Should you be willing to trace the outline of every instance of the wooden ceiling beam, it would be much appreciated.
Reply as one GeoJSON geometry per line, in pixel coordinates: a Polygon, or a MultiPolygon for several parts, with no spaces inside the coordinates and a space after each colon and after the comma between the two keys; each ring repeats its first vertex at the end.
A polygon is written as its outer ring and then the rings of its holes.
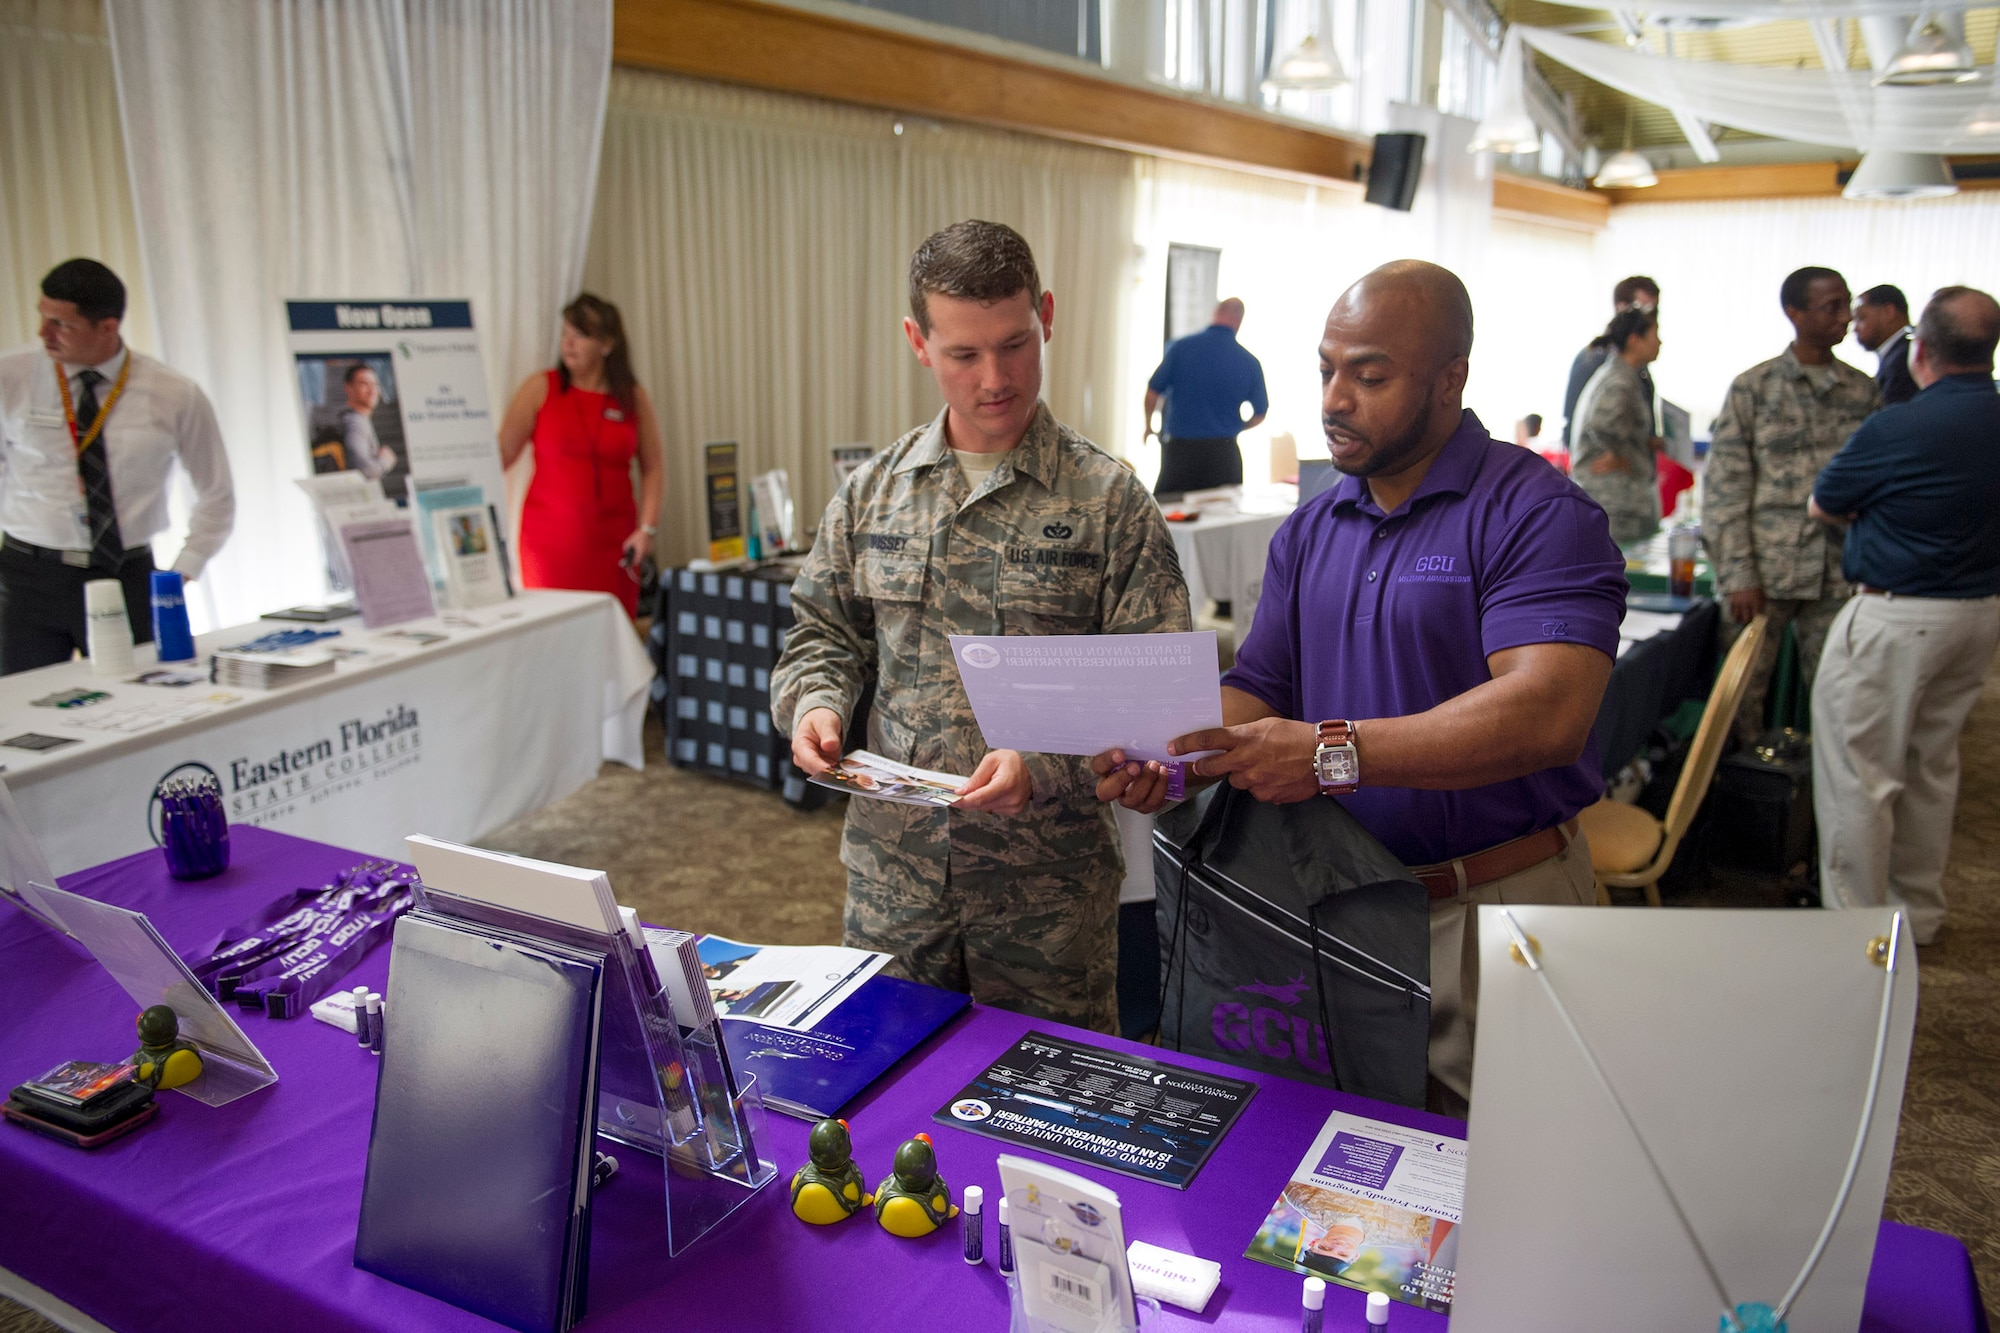
{"type": "Polygon", "coordinates": [[[619,64],[782,92],[1040,134],[1359,189],[1371,155],[1369,142],[1276,117],[1090,74],[760,0],[614,0],[614,60],[619,64]]]}
{"type": "MultiPolygon", "coordinates": [[[[1853,168],[1854,162],[1818,162],[1699,167],[1658,171],[1659,184],[1643,189],[1624,189],[1606,192],[1613,206],[1646,203],[1839,196],[1842,189],[1840,174],[1853,168]]],[[[2000,178],[1975,177],[1959,180],[1960,190],[1983,190],[2000,188],[2000,178]]],[[[1992,158],[1953,158],[1954,163],[1985,164],[1997,160],[1992,158]]]]}

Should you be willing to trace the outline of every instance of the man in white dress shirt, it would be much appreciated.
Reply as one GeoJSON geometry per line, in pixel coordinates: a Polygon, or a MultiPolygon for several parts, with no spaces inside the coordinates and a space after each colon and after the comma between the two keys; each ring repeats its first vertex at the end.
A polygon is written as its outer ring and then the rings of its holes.
{"type": "Polygon", "coordinates": [[[234,504],[229,465],[213,410],[195,382],[122,343],[125,286],[107,266],[81,257],[59,265],[44,278],[39,302],[41,347],[0,355],[0,675],[65,661],[86,646],[83,584],[95,578],[121,581],[135,642],[150,642],[151,539],[168,526],[167,489],[176,458],[189,476],[196,494],[185,544],[171,566],[187,579],[195,579],[226,540],[233,524],[234,504]]]}

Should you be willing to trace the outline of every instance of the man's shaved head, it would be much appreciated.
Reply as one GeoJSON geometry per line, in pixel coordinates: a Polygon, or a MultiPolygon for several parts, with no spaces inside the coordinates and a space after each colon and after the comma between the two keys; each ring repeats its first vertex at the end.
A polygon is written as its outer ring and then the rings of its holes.
{"type": "Polygon", "coordinates": [[[1365,275],[1343,293],[1329,321],[1340,316],[1343,307],[1349,307],[1351,316],[1364,313],[1389,314],[1414,332],[1436,351],[1439,366],[1454,359],[1469,357],[1473,341],[1474,317],[1469,294],[1461,280],[1447,268],[1416,259],[1388,262],[1365,275]]]}
{"type": "Polygon", "coordinates": [[[1429,461],[1458,427],[1473,335],[1473,314],[1468,293],[1456,275],[1438,265],[1408,260],[1389,263],[1367,274],[1344,292],[1330,312],[1320,348],[1323,421],[1333,462],[1342,472],[1371,478],[1389,478],[1429,461]]]}
{"type": "Polygon", "coordinates": [[[1239,298],[1231,297],[1220,302],[1215,309],[1211,323],[1224,325],[1232,329],[1240,329],[1245,313],[1245,303],[1239,298]]]}

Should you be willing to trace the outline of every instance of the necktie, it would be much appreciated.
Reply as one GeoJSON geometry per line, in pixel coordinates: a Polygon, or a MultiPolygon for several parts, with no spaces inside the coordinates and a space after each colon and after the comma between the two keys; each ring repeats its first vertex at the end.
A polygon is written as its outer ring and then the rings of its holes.
{"type": "MultiPolygon", "coordinates": [[[[91,562],[94,568],[116,570],[122,562],[125,552],[120,534],[105,449],[104,433],[100,431],[94,441],[78,454],[78,468],[86,499],[92,543],[91,562]]],[[[86,433],[96,421],[100,410],[97,388],[104,378],[94,369],[84,369],[78,376],[81,387],[76,403],[78,429],[86,433]]]]}

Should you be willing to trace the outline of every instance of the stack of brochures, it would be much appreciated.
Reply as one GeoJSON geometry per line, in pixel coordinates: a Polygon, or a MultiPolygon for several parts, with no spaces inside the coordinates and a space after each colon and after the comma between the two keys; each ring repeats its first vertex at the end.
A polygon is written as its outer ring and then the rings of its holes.
{"type": "Polygon", "coordinates": [[[338,658],[332,650],[316,645],[272,651],[220,650],[214,654],[212,677],[215,684],[235,688],[270,689],[299,684],[333,674],[338,658]]]}
{"type": "MultiPolygon", "coordinates": [[[[970,1003],[968,996],[878,974],[889,956],[856,949],[754,945],[711,935],[696,940],[699,964],[713,1012],[719,1015],[730,1060],[739,1072],[756,1076],[767,1107],[809,1121],[831,1116],[970,1003]]],[[[648,927],[645,933],[656,969],[664,975],[682,970],[667,946],[679,933],[648,927]]]]}

